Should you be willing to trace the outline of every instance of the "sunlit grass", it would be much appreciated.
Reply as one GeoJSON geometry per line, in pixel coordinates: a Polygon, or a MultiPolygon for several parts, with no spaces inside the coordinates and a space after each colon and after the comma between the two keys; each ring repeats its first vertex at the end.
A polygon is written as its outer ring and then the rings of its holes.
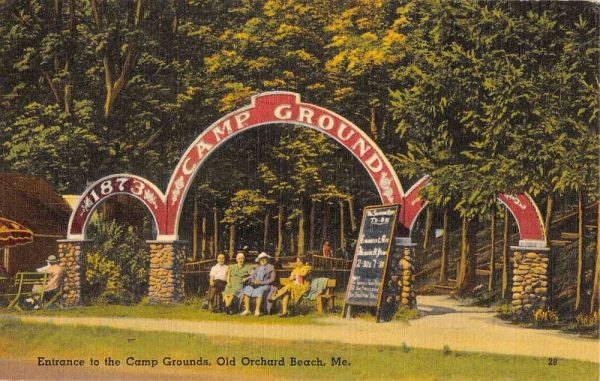
{"type": "Polygon", "coordinates": [[[142,332],[101,327],[70,327],[47,324],[23,324],[16,319],[4,318],[0,320],[0,357],[6,359],[18,359],[35,360],[38,356],[88,360],[92,357],[102,360],[107,356],[125,363],[127,357],[159,360],[156,368],[121,366],[124,371],[169,374],[173,372],[203,374],[226,374],[237,380],[242,376],[260,377],[266,379],[287,379],[342,380],[346,379],[387,380],[411,379],[442,380],[597,380],[599,375],[597,364],[579,361],[558,359],[557,365],[549,366],[547,358],[539,358],[459,352],[449,348],[437,350],[414,349],[404,345],[399,347],[356,345],[325,342],[293,341],[274,340],[266,334],[264,338],[254,339],[211,337],[201,335],[163,332],[142,332]],[[178,359],[207,359],[211,365],[202,366],[169,368],[161,363],[165,356],[178,359]],[[253,366],[242,366],[242,357],[256,359],[262,357],[269,359],[279,359],[283,357],[287,364],[283,367],[253,366]],[[290,367],[291,356],[301,359],[321,359],[325,365],[308,367],[290,367]],[[235,358],[236,366],[217,366],[217,357],[235,358]],[[350,365],[343,366],[332,365],[332,357],[346,359],[350,365]]]}

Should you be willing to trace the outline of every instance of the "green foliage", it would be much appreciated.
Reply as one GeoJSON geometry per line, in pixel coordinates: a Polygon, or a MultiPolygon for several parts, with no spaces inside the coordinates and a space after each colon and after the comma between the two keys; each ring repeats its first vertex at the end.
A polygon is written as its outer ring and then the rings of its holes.
{"type": "Polygon", "coordinates": [[[83,289],[84,297],[88,297],[93,301],[100,301],[112,303],[127,303],[139,301],[146,292],[148,287],[149,263],[146,243],[140,238],[133,228],[120,225],[114,221],[109,222],[101,222],[91,225],[89,235],[93,242],[83,267],[85,278],[83,289]]]}
{"type": "Polygon", "coordinates": [[[242,224],[249,226],[260,223],[267,206],[273,203],[271,200],[262,196],[260,191],[244,189],[236,192],[231,200],[230,206],[226,209],[224,219],[221,221],[227,224],[242,224]]]}

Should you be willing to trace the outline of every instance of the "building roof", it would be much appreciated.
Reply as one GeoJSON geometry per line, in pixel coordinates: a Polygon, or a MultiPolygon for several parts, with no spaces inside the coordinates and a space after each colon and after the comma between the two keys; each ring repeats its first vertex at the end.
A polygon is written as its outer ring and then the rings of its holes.
{"type": "Polygon", "coordinates": [[[0,173],[0,217],[8,218],[17,222],[32,230],[34,234],[59,234],[65,236],[71,209],[63,198],[59,195],[45,179],[33,176],[11,173],[0,173]]]}

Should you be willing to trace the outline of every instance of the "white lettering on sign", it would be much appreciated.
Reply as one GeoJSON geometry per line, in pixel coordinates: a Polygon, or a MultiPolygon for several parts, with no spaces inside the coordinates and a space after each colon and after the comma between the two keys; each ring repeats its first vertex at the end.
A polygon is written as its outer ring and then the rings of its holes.
{"type": "Polygon", "coordinates": [[[222,127],[216,126],[212,129],[212,131],[214,135],[217,142],[221,141],[221,135],[225,135],[225,136],[232,133],[233,131],[231,125],[231,121],[228,119],[222,123],[222,127]]]}
{"type": "Polygon", "coordinates": [[[304,122],[312,125],[312,117],[314,116],[314,112],[312,109],[301,106],[299,108],[299,112],[298,121],[300,122],[304,122]]]}
{"type": "Polygon", "coordinates": [[[130,190],[132,194],[139,196],[141,196],[145,187],[145,184],[138,180],[133,180],[133,185],[130,190]]]}
{"type": "Polygon", "coordinates": [[[352,146],[352,150],[356,151],[358,146],[359,152],[358,156],[361,158],[372,148],[365,142],[365,140],[361,137],[360,136],[352,146]]]}
{"type": "Polygon", "coordinates": [[[278,119],[283,120],[287,120],[291,119],[292,113],[290,109],[291,109],[291,105],[289,104],[281,104],[274,109],[274,116],[278,119]],[[285,113],[281,112],[285,111],[285,113]]]}
{"type": "Polygon", "coordinates": [[[188,163],[191,159],[188,155],[182,164],[182,170],[183,174],[188,175],[192,173],[195,169],[197,165],[196,163],[194,164],[190,167],[188,167],[188,163]]]}
{"type": "Polygon", "coordinates": [[[378,225],[384,225],[389,224],[390,220],[390,218],[388,217],[372,217],[371,219],[370,217],[371,224],[378,225]]]}
{"type": "Polygon", "coordinates": [[[348,125],[342,122],[341,121],[337,131],[338,138],[339,137],[342,141],[346,141],[349,139],[354,135],[355,131],[351,129],[349,131],[345,136],[343,135],[344,131],[347,127],[350,127],[348,125]]]}
{"type": "Polygon", "coordinates": [[[365,161],[365,163],[369,169],[373,172],[377,173],[383,169],[383,165],[381,161],[381,160],[376,153],[373,153],[370,158],[365,161]]]}
{"type": "Polygon", "coordinates": [[[317,122],[319,127],[324,130],[331,130],[334,126],[334,120],[329,115],[323,114],[319,117],[319,118],[317,122]]]}
{"type": "Polygon", "coordinates": [[[213,145],[205,142],[202,140],[200,140],[196,146],[198,158],[199,161],[203,156],[204,152],[206,152],[210,151],[213,147],[213,145]]]}
{"type": "Polygon", "coordinates": [[[524,205],[518,197],[514,195],[510,195],[506,194],[504,196],[511,201],[517,206],[524,210],[526,209],[526,205],[524,205]]]}
{"type": "Polygon", "coordinates": [[[248,126],[244,123],[249,119],[250,119],[250,112],[246,111],[235,115],[234,117],[236,121],[236,125],[238,130],[239,130],[244,128],[248,126]]]}

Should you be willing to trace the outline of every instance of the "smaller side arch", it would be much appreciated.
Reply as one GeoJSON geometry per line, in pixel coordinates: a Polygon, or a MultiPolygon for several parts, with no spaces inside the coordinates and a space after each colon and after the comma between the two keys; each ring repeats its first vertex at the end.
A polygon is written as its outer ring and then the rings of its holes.
{"type": "MultiPolygon", "coordinates": [[[[523,193],[511,195],[499,193],[497,197],[499,201],[506,206],[516,221],[519,231],[519,246],[530,247],[543,248],[547,246],[544,223],[539,209],[529,194],[523,193]]],[[[426,186],[430,179],[430,176],[425,176],[415,183],[402,199],[402,210],[399,217],[400,221],[401,229],[398,234],[402,237],[410,237],[415,221],[427,204],[427,203],[418,197],[419,191],[426,186]]]]}
{"type": "Polygon", "coordinates": [[[421,212],[425,209],[427,202],[418,197],[420,190],[424,188],[430,180],[430,176],[427,175],[418,180],[406,193],[402,198],[401,205],[401,209],[399,217],[399,223],[398,234],[402,237],[410,237],[414,224],[421,212]]]}
{"type": "Polygon", "coordinates": [[[158,235],[160,238],[165,229],[166,209],[165,197],[158,187],[150,181],[142,177],[129,174],[114,174],[102,178],[96,181],[85,190],[80,197],[70,217],[67,230],[67,239],[70,240],[80,241],[85,239],[85,234],[88,222],[92,213],[100,204],[104,200],[118,194],[125,194],[136,198],[142,202],[150,212],[153,218],[157,228],[158,235]]]}
{"type": "Polygon", "coordinates": [[[507,207],[517,222],[520,237],[519,246],[526,247],[538,247],[542,248],[547,246],[547,241],[545,231],[544,223],[539,209],[529,194],[524,193],[509,195],[510,194],[498,193],[498,200],[507,207]]]}

